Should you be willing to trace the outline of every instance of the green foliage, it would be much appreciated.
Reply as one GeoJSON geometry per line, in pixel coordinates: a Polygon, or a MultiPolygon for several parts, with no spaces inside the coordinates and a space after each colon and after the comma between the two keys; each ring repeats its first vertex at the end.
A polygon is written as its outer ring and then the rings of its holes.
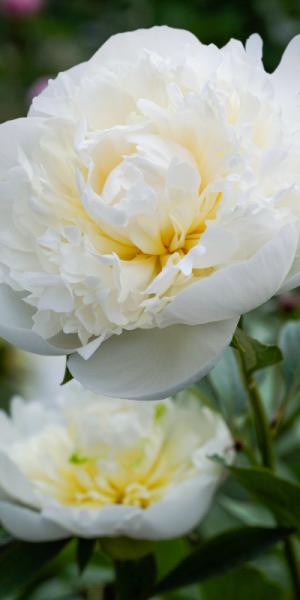
{"type": "Polygon", "coordinates": [[[1,592],[1,598],[15,594],[33,579],[41,569],[45,567],[64,547],[68,541],[61,541],[37,544],[33,544],[22,542],[12,541],[7,544],[0,545],[0,570],[1,592]]]}
{"type": "Polygon", "coordinates": [[[298,485],[275,475],[266,469],[260,468],[246,468],[230,467],[230,471],[247,490],[252,495],[260,502],[271,510],[280,522],[300,529],[300,485],[298,485]]]}
{"type": "Polygon", "coordinates": [[[151,593],[156,577],[156,564],[153,556],[150,554],[136,561],[124,561],[116,563],[117,591],[118,600],[146,600],[151,593]]]}
{"type": "Polygon", "coordinates": [[[77,542],[77,561],[80,574],[85,570],[92,557],[95,547],[96,539],[91,539],[79,538],[77,542]]]}
{"type": "Polygon", "coordinates": [[[243,359],[246,372],[250,375],[256,371],[273,365],[282,361],[282,354],[280,350],[277,346],[270,346],[263,344],[257,340],[250,337],[241,329],[238,327],[232,341],[232,346],[239,351],[243,359]]]}
{"type": "Polygon", "coordinates": [[[283,539],[290,533],[290,529],[282,528],[241,527],[236,529],[225,532],[203,543],[200,547],[187,557],[157,585],[156,592],[160,593],[184,586],[199,582],[222,573],[256,556],[274,544],[283,539]]]}
{"type": "Polygon", "coordinates": [[[225,576],[218,577],[205,583],[201,588],[201,600],[228,600],[240,599],[243,600],[267,600],[272,598],[272,600],[284,600],[285,594],[283,590],[276,584],[268,580],[259,570],[248,565],[240,568],[225,576]]]}

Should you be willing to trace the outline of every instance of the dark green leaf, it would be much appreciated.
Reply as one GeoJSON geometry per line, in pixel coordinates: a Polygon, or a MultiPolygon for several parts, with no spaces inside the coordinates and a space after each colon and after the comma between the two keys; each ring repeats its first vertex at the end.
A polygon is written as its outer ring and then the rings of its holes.
{"type": "Polygon", "coordinates": [[[45,543],[28,543],[15,541],[7,544],[5,548],[1,546],[0,563],[0,571],[1,593],[3,598],[7,595],[14,595],[21,588],[32,580],[46,564],[58,554],[65,546],[68,540],[45,543]]]}
{"type": "Polygon", "coordinates": [[[77,542],[77,562],[80,574],[82,573],[88,564],[92,557],[95,546],[96,541],[95,539],[91,539],[79,538],[77,542]]]}
{"type": "Polygon", "coordinates": [[[284,326],[280,332],[279,339],[279,345],[283,354],[283,370],[286,382],[289,387],[295,383],[296,379],[300,387],[300,325],[299,321],[291,321],[284,326]]]}
{"type": "Polygon", "coordinates": [[[148,555],[136,561],[124,561],[116,562],[116,583],[118,591],[118,600],[145,600],[149,597],[150,591],[153,587],[156,576],[156,569],[155,560],[153,555],[148,555]]]}
{"type": "Polygon", "coordinates": [[[223,576],[217,577],[207,582],[201,586],[201,600],[208,600],[233,600],[234,598],[244,600],[265,600],[269,599],[276,600],[284,600],[284,591],[276,584],[270,581],[258,570],[251,566],[246,565],[223,576]]]}
{"type": "Polygon", "coordinates": [[[246,468],[230,467],[230,471],[247,490],[260,502],[271,510],[278,520],[288,526],[300,528],[300,486],[294,483],[277,476],[266,469],[257,467],[253,468],[246,468]]]}
{"type": "Polygon", "coordinates": [[[61,383],[61,385],[64,385],[73,379],[73,375],[70,372],[68,368],[67,363],[66,364],[65,371],[63,379],[61,383]]]}
{"type": "Polygon", "coordinates": [[[155,555],[157,570],[157,575],[160,580],[162,578],[170,571],[190,553],[190,544],[186,538],[180,538],[178,539],[166,540],[158,542],[155,547],[155,555]]]}
{"type": "Polygon", "coordinates": [[[222,533],[203,543],[198,549],[185,559],[157,585],[155,592],[159,593],[171,590],[180,587],[203,581],[211,577],[222,573],[255,557],[266,550],[269,547],[286,537],[292,530],[284,528],[243,527],[222,533]]]}
{"type": "Polygon", "coordinates": [[[263,344],[257,340],[248,336],[245,332],[238,328],[237,328],[231,344],[234,348],[238,350],[242,357],[247,373],[250,374],[257,370],[270,366],[282,361],[282,354],[280,350],[277,346],[271,346],[263,344]]]}
{"type": "Polygon", "coordinates": [[[215,368],[210,372],[209,377],[211,384],[217,395],[218,399],[218,406],[223,415],[228,419],[241,412],[244,408],[246,403],[247,397],[240,375],[239,370],[234,351],[229,347],[225,352],[215,368]]]}

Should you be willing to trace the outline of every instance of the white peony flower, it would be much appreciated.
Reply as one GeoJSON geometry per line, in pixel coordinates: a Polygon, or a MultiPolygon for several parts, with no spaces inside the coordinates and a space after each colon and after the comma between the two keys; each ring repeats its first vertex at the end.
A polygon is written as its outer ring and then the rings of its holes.
{"type": "Polygon", "coordinates": [[[191,396],[154,402],[142,402],[105,399],[83,390],[78,382],[72,381],[57,394],[54,405],[47,410],[40,402],[25,403],[19,398],[14,398],[10,418],[0,412],[0,523],[17,538],[33,541],[59,539],[72,535],[86,537],[112,537],[125,536],[138,539],[153,540],[180,536],[195,527],[207,512],[216,488],[223,476],[223,467],[209,458],[217,454],[231,461],[234,455],[232,438],[223,419],[191,396]]]}
{"type": "Polygon", "coordinates": [[[115,35],[87,62],[59,75],[33,103],[28,117],[0,125],[0,334],[11,342],[37,354],[69,354],[69,371],[88,388],[111,396],[138,398],[162,398],[203,375],[213,366],[231,338],[240,315],[268,300],[274,294],[300,284],[299,231],[300,195],[299,76],[300,36],[291,41],[277,70],[266,74],[261,61],[261,39],[254,34],[244,46],[233,39],[223,49],[202,45],[191,33],[163,27],[115,35]]]}

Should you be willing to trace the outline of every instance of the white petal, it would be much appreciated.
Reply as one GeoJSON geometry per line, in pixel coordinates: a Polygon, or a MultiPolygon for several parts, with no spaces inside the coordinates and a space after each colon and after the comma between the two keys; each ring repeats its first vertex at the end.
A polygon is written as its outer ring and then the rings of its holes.
{"type": "Polygon", "coordinates": [[[255,33],[254,33],[247,39],[246,44],[246,51],[248,55],[254,62],[259,63],[262,59],[262,51],[263,43],[262,39],[259,34],[255,33]]]}
{"type": "Polygon", "coordinates": [[[101,536],[118,537],[130,532],[131,524],[141,519],[142,510],[136,507],[121,505],[111,505],[103,507],[99,510],[95,509],[79,509],[76,507],[63,506],[51,501],[44,509],[44,517],[66,529],[70,534],[85,537],[93,538],[96,536],[101,536]]]}
{"type": "Polygon", "coordinates": [[[1,495],[7,496],[34,507],[38,505],[37,499],[30,484],[16,465],[4,452],[0,451],[0,491],[1,495]]]}
{"type": "Polygon", "coordinates": [[[17,538],[25,541],[34,542],[48,541],[69,538],[69,533],[60,526],[45,518],[41,513],[19,506],[5,502],[0,502],[0,521],[5,529],[17,538]]]}
{"type": "Polygon", "coordinates": [[[168,325],[181,322],[191,325],[202,324],[214,321],[232,318],[245,313],[262,304],[276,294],[290,269],[295,255],[298,237],[297,228],[291,224],[284,227],[249,260],[237,263],[221,269],[191,285],[175,296],[174,300],[165,308],[162,314],[162,323],[168,325]]]}
{"type": "Polygon", "coordinates": [[[191,33],[185,30],[170,28],[166,26],[148,28],[119,34],[112,36],[96,53],[89,63],[91,65],[95,64],[105,66],[115,63],[130,62],[134,63],[144,50],[158,54],[167,59],[171,59],[175,57],[179,57],[186,52],[192,53],[197,51],[201,46],[199,40],[191,33]]]}
{"type": "Polygon", "coordinates": [[[51,355],[56,355],[65,354],[65,351],[59,349],[51,345],[45,340],[32,331],[33,322],[32,321],[32,309],[22,300],[21,296],[3,283],[0,287],[0,336],[10,343],[26,351],[38,354],[51,355]]]}
{"type": "Polygon", "coordinates": [[[61,72],[55,80],[50,80],[46,88],[38,96],[34,98],[28,114],[29,117],[54,116],[65,118],[70,118],[70,100],[74,91],[74,85],[78,83],[85,72],[87,63],[81,63],[62,73],[61,72]]]}
{"type": "Polygon", "coordinates": [[[158,539],[169,539],[181,536],[196,527],[205,515],[211,503],[213,495],[219,481],[217,476],[204,475],[198,478],[188,480],[184,482],[174,490],[174,492],[160,502],[154,504],[144,511],[140,523],[132,523],[130,529],[126,532],[130,537],[153,540],[158,539]]]}
{"type": "Polygon", "coordinates": [[[135,539],[153,540],[174,538],[186,533],[196,526],[204,516],[210,506],[213,495],[220,480],[219,476],[215,472],[213,475],[205,474],[186,481],[179,486],[163,500],[152,505],[147,510],[136,507],[121,505],[113,505],[104,507],[98,510],[92,510],[61,506],[54,503],[49,504],[43,511],[46,518],[60,525],[74,535],[91,538],[104,536],[113,537],[125,536],[135,539]]]}
{"type": "Polygon", "coordinates": [[[271,76],[273,82],[280,97],[297,94],[300,90],[300,35],[296,35],[290,42],[287,47],[277,68],[271,76]]]}
{"type": "Polygon", "coordinates": [[[238,319],[234,319],[207,325],[191,327],[178,325],[162,329],[156,328],[148,330],[139,329],[112,337],[101,346],[90,359],[86,361],[77,354],[70,357],[68,365],[73,376],[83,384],[87,389],[110,396],[137,399],[158,399],[163,398],[171,394],[202,377],[214,366],[223,351],[231,341],[238,319]]]}

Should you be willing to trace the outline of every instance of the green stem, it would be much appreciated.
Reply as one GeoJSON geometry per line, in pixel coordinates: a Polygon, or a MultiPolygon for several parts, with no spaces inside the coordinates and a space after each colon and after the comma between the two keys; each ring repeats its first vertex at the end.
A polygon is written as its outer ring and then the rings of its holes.
{"type": "Polygon", "coordinates": [[[293,586],[295,596],[295,600],[298,600],[300,597],[300,577],[299,566],[297,558],[297,555],[293,538],[289,537],[285,540],[284,544],[286,560],[288,565],[293,586]]]}
{"type": "MultiPolygon", "coordinates": [[[[252,410],[254,423],[263,466],[275,472],[275,460],[272,436],[267,417],[259,390],[257,384],[253,375],[248,373],[247,371],[242,352],[238,351],[238,359],[242,378],[244,381],[250,403],[252,410]]],[[[295,600],[300,599],[300,576],[299,567],[296,550],[292,538],[288,537],[284,543],[285,556],[290,575],[291,580],[293,587],[295,600]]]]}
{"type": "Polygon", "coordinates": [[[275,460],[273,448],[271,432],[257,384],[253,376],[247,372],[243,355],[239,352],[239,363],[242,377],[244,381],[248,396],[251,405],[258,444],[262,458],[262,464],[273,471],[275,467],[275,460]]]}

